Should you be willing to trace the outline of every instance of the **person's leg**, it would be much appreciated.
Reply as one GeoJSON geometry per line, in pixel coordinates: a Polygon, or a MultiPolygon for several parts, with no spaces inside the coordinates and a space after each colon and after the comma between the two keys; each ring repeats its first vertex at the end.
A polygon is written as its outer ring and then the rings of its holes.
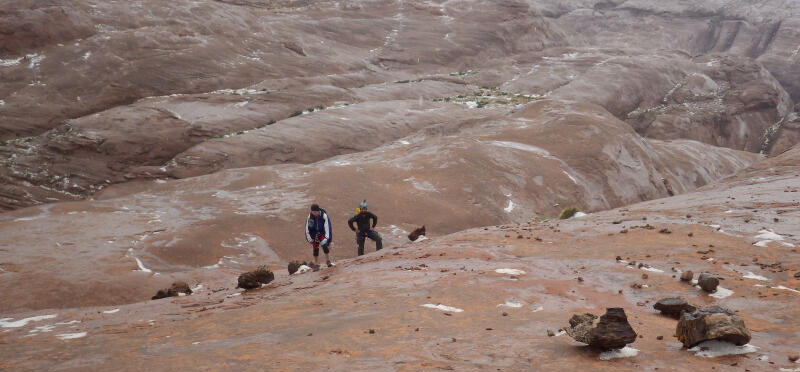
{"type": "Polygon", "coordinates": [[[364,235],[360,234],[356,234],[356,238],[358,247],[358,256],[360,256],[364,254],[364,249],[365,239],[364,235]]]}
{"type": "Polygon", "coordinates": [[[325,255],[326,261],[326,265],[329,267],[333,265],[331,265],[330,252],[330,246],[331,242],[329,242],[323,246],[323,251],[325,255]]]}
{"type": "Polygon", "coordinates": [[[382,238],[379,233],[371,229],[368,233],[369,238],[376,242],[376,251],[378,251],[382,249],[382,238]]]}
{"type": "Polygon", "coordinates": [[[314,264],[318,266],[319,247],[318,244],[315,243],[313,246],[313,250],[314,264]]]}

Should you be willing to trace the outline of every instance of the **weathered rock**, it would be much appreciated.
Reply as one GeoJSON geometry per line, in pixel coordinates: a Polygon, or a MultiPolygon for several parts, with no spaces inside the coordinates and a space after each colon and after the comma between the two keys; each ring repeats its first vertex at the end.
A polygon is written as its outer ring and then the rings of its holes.
{"type": "Polygon", "coordinates": [[[291,275],[298,271],[300,267],[304,265],[310,267],[314,266],[313,265],[313,264],[308,262],[302,261],[291,261],[288,265],[288,273],[291,275]]]}
{"type": "Polygon", "coordinates": [[[672,317],[676,319],[680,318],[682,312],[693,312],[697,308],[690,304],[682,298],[678,297],[672,297],[670,298],[665,298],[660,300],[653,305],[654,309],[658,310],[664,315],[672,317]]]}
{"type": "Polygon", "coordinates": [[[704,291],[709,292],[714,292],[719,284],[719,278],[713,274],[707,273],[701,273],[698,278],[698,284],[704,291]]]}
{"type": "Polygon", "coordinates": [[[569,321],[570,327],[565,329],[568,335],[577,341],[585,343],[592,347],[609,350],[622,348],[626,345],[635,341],[637,335],[628,322],[623,308],[607,308],[606,313],[598,318],[596,315],[590,313],[578,314],[573,315],[569,321]]]}
{"type": "Polygon", "coordinates": [[[411,241],[415,241],[420,237],[418,236],[422,236],[426,235],[426,229],[424,225],[423,226],[416,229],[409,234],[408,235],[408,239],[411,241]]]}
{"type": "Polygon", "coordinates": [[[690,271],[683,272],[680,277],[681,282],[682,281],[686,281],[687,282],[692,280],[693,278],[693,272],[689,270],[690,271]]]}
{"type": "Polygon", "coordinates": [[[187,294],[187,295],[192,293],[192,291],[189,287],[188,284],[182,281],[177,281],[172,284],[170,288],[162,289],[157,292],[157,294],[152,297],[153,300],[169,297],[173,297],[177,296],[181,293],[187,294]]]}
{"type": "Polygon", "coordinates": [[[266,284],[274,280],[274,274],[268,269],[262,265],[255,270],[241,274],[238,279],[238,283],[237,288],[252,289],[256,288],[260,288],[262,284],[266,284]]]}
{"type": "Polygon", "coordinates": [[[729,342],[739,345],[743,345],[750,341],[751,335],[747,329],[742,318],[727,309],[717,306],[711,306],[695,310],[692,312],[683,312],[677,325],[676,331],[676,335],[685,347],[691,347],[701,342],[711,340],[717,340],[729,342]]]}

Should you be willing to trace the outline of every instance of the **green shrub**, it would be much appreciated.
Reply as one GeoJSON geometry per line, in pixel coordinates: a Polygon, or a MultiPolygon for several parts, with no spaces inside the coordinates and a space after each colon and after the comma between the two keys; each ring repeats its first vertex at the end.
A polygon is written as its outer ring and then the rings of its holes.
{"type": "Polygon", "coordinates": [[[567,219],[573,217],[579,210],[577,207],[571,206],[563,209],[560,213],[558,217],[560,219],[567,219]]]}

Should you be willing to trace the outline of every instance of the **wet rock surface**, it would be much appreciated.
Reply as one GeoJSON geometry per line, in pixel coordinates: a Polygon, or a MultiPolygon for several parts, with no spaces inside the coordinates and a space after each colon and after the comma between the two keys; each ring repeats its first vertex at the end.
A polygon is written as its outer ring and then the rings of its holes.
{"type": "Polygon", "coordinates": [[[577,341],[585,343],[592,347],[607,350],[623,348],[626,344],[633,343],[636,339],[636,333],[630,325],[625,314],[624,309],[620,308],[607,308],[606,313],[598,317],[592,313],[576,314],[571,317],[569,321],[570,327],[566,329],[567,334],[577,341]]]}
{"type": "Polygon", "coordinates": [[[744,323],[743,319],[730,310],[717,306],[711,306],[698,309],[692,312],[684,312],[681,316],[676,329],[676,334],[679,340],[683,343],[685,347],[691,347],[704,341],[713,340],[725,341],[738,345],[743,345],[748,343],[751,339],[751,335],[744,323]]]}
{"type": "Polygon", "coordinates": [[[260,266],[255,270],[241,274],[238,278],[238,283],[237,288],[250,289],[260,288],[263,284],[267,284],[274,280],[275,276],[266,266],[260,266]]]}
{"type": "Polygon", "coordinates": [[[684,299],[679,297],[671,297],[658,300],[653,306],[654,309],[659,310],[662,314],[676,319],[680,318],[682,312],[693,312],[697,308],[689,303],[684,299]]]}

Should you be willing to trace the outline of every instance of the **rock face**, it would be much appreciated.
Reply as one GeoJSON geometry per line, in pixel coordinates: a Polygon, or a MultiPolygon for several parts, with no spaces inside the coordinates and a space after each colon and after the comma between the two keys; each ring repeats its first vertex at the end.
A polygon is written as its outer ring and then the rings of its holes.
{"type": "Polygon", "coordinates": [[[717,306],[712,306],[698,309],[692,312],[684,312],[681,316],[680,320],[677,325],[676,334],[679,340],[683,343],[685,347],[691,347],[701,342],[711,340],[717,340],[730,342],[739,345],[745,345],[751,338],[750,333],[746,327],[742,318],[727,309],[717,306]]]}
{"type": "Polygon", "coordinates": [[[182,281],[177,281],[172,284],[170,288],[164,289],[159,290],[156,295],[151,298],[154,300],[169,297],[173,297],[177,296],[181,293],[187,294],[187,295],[192,293],[192,290],[189,288],[188,284],[182,281]]]}
{"type": "Polygon", "coordinates": [[[659,310],[662,314],[676,319],[680,318],[682,312],[693,312],[697,308],[689,303],[684,299],[679,297],[673,297],[671,298],[665,298],[660,300],[654,305],[654,309],[659,310]]]}
{"type": "Polygon", "coordinates": [[[578,314],[573,315],[569,321],[570,327],[566,329],[567,334],[577,341],[585,343],[592,347],[609,350],[614,349],[619,349],[630,343],[635,341],[637,335],[628,322],[623,308],[607,308],[606,313],[598,318],[596,315],[590,313],[578,314]]]}
{"type": "Polygon", "coordinates": [[[260,288],[262,284],[266,284],[274,280],[274,274],[268,269],[264,266],[260,266],[255,270],[241,274],[238,279],[238,283],[237,288],[251,289],[260,288]]]}
{"type": "Polygon", "coordinates": [[[424,225],[421,227],[416,229],[409,234],[408,235],[408,239],[411,241],[415,241],[421,236],[425,236],[426,234],[426,229],[424,225]]]}
{"type": "Polygon", "coordinates": [[[719,278],[713,274],[707,273],[701,273],[698,278],[698,284],[704,291],[709,292],[714,292],[719,284],[719,278]]]}

